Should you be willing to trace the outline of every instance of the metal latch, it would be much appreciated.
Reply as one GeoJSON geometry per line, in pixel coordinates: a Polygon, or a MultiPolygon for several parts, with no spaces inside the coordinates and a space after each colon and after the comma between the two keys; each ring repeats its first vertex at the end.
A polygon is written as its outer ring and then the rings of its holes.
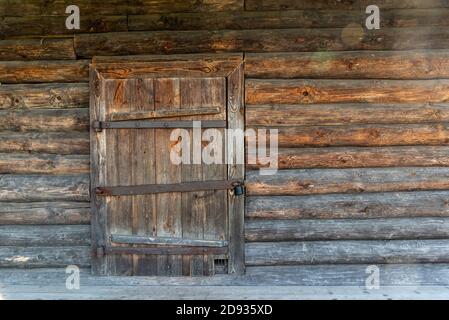
{"type": "Polygon", "coordinates": [[[233,190],[234,196],[240,196],[244,194],[245,192],[244,183],[242,182],[236,182],[233,190]]]}

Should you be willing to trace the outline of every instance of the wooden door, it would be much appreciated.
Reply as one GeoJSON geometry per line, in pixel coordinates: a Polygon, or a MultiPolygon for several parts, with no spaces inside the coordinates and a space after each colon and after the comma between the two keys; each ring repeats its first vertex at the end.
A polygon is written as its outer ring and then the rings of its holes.
{"type": "MultiPolygon", "coordinates": [[[[91,65],[91,119],[92,215],[94,260],[93,271],[98,274],[123,275],[210,275],[220,272],[243,273],[243,197],[235,195],[234,187],[242,182],[244,164],[225,164],[226,152],[236,153],[244,142],[227,146],[226,128],[243,128],[243,76],[241,55],[207,56],[145,57],[139,60],[115,62],[96,62],[91,65]],[[184,129],[192,140],[200,138],[205,131],[214,128],[224,148],[219,162],[205,165],[191,142],[189,148],[180,148],[186,135],[173,139],[173,130],[184,129]],[[170,158],[170,151],[185,159],[180,164],[170,158]]],[[[212,142],[203,137],[200,149],[212,142]]]]}

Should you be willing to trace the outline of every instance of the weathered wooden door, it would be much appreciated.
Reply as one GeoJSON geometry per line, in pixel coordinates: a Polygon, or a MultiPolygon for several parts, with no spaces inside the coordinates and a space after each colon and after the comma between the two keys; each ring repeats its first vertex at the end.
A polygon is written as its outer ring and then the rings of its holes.
{"type": "Polygon", "coordinates": [[[243,141],[227,141],[225,129],[243,128],[243,76],[241,56],[233,54],[208,57],[202,55],[167,57],[145,57],[121,61],[95,59],[91,67],[91,178],[93,244],[94,258],[93,271],[98,274],[123,275],[211,275],[218,272],[243,273],[243,196],[238,196],[235,187],[242,183],[244,166],[234,157],[233,164],[226,164],[227,152],[232,155],[243,150],[243,141]],[[207,165],[201,157],[203,150],[217,138],[215,146],[223,145],[222,153],[212,155],[222,160],[207,165]],[[219,133],[210,138],[204,131],[213,128],[219,133]],[[195,152],[194,142],[199,140],[202,152],[195,152]],[[179,158],[183,162],[172,161],[171,152],[179,158]],[[190,148],[184,148],[187,137],[190,148]],[[177,134],[181,128],[185,135],[177,134]]]}

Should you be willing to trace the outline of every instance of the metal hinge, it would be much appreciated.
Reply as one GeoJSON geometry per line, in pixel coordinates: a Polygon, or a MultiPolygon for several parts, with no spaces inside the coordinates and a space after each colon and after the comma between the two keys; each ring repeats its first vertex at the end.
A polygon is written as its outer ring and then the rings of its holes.
{"type": "Polygon", "coordinates": [[[221,190],[228,189],[233,190],[233,195],[238,196],[243,195],[245,191],[244,186],[244,182],[235,180],[221,180],[217,181],[211,181],[189,182],[173,184],[152,184],[129,186],[121,186],[99,187],[96,188],[96,196],[112,196],[135,195],[140,195],[161,193],[180,192],[209,191],[207,190],[221,190]]]}

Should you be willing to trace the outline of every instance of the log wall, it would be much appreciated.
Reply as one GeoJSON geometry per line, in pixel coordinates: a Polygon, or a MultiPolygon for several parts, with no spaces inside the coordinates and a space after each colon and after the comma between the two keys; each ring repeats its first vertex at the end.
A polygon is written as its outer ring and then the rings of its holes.
{"type": "Polygon", "coordinates": [[[77,0],[81,13],[81,30],[74,32],[65,28],[65,7],[72,2],[37,0],[13,1],[0,1],[0,267],[58,267],[70,264],[90,266],[90,248],[88,97],[88,66],[92,58],[99,56],[239,52],[245,53],[246,128],[277,128],[279,132],[279,172],[273,176],[259,176],[258,165],[247,165],[246,260],[248,266],[272,266],[307,264],[448,262],[449,177],[449,3],[445,0],[379,0],[375,2],[381,9],[381,30],[368,31],[364,28],[365,8],[372,1],[290,0],[183,0],[97,1],[77,0]]]}

